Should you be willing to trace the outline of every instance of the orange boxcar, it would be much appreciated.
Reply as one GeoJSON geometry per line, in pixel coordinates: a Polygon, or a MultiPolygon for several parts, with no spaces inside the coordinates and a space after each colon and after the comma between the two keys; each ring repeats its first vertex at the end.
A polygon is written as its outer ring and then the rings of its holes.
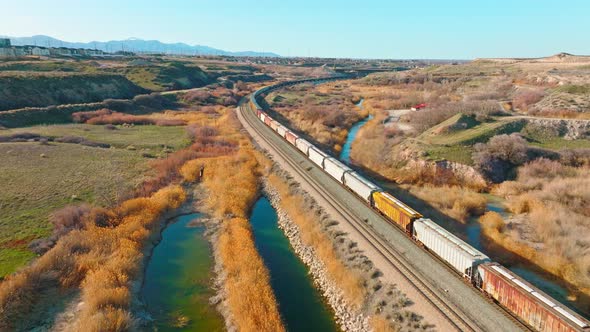
{"type": "Polygon", "coordinates": [[[411,228],[412,221],[422,217],[422,215],[388,193],[382,192],[373,192],[373,205],[383,214],[403,228],[406,232],[411,233],[412,229],[411,228]]]}

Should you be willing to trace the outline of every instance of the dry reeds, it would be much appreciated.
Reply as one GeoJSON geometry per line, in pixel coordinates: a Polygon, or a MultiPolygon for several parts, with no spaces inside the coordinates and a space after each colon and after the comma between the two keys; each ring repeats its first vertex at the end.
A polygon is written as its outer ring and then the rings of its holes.
{"type": "Polygon", "coordinates": [[[235,319],[235,323],[239,331],[250,331],[254,332],[263,331],[285,331],[280,316],[276,300],[270,284],[270,277],[262,259],[255,248],[253,236],[247,219],[241,218],[233,218],[224,221],[217,245],[226,275],[224,286],[227,296],[228,305],[235,319]]]}
{"type": "MultiPolygon", "coordinates": [[[[142,256],[141,250],[157,220],[164,211],[179,207],[185,198],[184,190],[179,186],[170,186],[160,190],[150,197],[128,200],[102,218],[96,220],[87,218],[85,228],[73,230],[62,237],[55,247],[42,256],[29,267],[9,277],[0,286],[0,329],[12,329],[15,323],[23,320],[33,309],[38,300],[39,295],[53,288],[67,288],[80,286],[84,305],[79,316],[80,328],[86,330],[96,330],[123,331],[133,324],[129,311],[131,280],[137,276],[142,256]]],[[[104,216],[105,214],[90,213],[90,216],[104,216]]]]}
{"type": "Polygon", "coordinates": [[[509,210],[524,220],[533,231],[534,239],[521,239],[518,233],[507,234],[498,229],[498,217],[483,219],[486,235],[502,246],[528,259],[548,271],[564,279],[583,290],[586,294],[590,294],[590,243],[585,235],[590,227],[590,169],[585,166],[576,168],[562,165],[555,161],[540,159],[519,168],[517,180],[504,183],[495,188],[494,192],[507,198],[507,205],[509,210]],[[539,244],[540,249],[534,251],[525,241],[533,241],[539,244]]]}

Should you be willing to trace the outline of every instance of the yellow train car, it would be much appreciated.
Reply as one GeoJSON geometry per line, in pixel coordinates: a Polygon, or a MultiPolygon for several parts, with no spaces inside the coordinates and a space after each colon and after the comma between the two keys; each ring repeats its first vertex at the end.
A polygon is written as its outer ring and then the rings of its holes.
{"type": "Polygon", "coordinates": [[[422,217],[422,215],[388,193],[382,192],[374,192],[372,198],[374,207],[391,220],[399,225],[407,232],[411,234],[412,230],[412,223],[413,221],[422,217]]]}

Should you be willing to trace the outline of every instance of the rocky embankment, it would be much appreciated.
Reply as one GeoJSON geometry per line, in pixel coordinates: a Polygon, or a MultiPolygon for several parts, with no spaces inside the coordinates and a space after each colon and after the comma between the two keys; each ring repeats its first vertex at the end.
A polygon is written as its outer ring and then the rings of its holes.
{"type": "Polygon", "coordinates": [[[281,197],[267,184],[265,187],[266,194],[273,207],[276,209],[278,217],[278,224],[289,240],[292,247],[295,252],[309,269],[309,272],[312,276],[315,286],[319,288],[327,301],[334,311],[336,317],[336,321],[343,331],[369,331],[368,325],[368,317],[366,317],[360,312],[352,307],[345,299],[342,291],[329,277],[325,266],[316,254],[313,248],[305,245],[302,241],[299,228],[290,219],[287,214],[283,211],[278,203],[281,197]]]}

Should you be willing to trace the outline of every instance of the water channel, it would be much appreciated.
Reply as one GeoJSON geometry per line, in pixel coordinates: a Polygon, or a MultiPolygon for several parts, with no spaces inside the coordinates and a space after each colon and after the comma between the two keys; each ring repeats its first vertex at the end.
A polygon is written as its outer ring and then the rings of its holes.
{"type": "Polygon", "coordinates": [[[213,259],[210,244],[204,235],[205,225],[192,226],[190,222],[199,218],[200,214],[190,214],[176,218],[170,223],[163,232],[161,241],[154,249],[147,267],[142,293],[143,299],[154,321],[154,328],[158,331],[224,331],[225,327],[223,319],[216,309],[208,301],[215,294],[212,288],[213,268],[213,259]]]}
{"type": "Polygon", "coordinates": [[[272,287],[276,297],[281,315],[288,331],[338,331],[332,312],[318,290],[314,287],[313,282],[307,268],[294,252],[287,238],[278,226],[278,218],[276,212],[266,197],[261,197],[254,206],[251,218],[251,223],[257,249],[270,273],[272,287]]]}

